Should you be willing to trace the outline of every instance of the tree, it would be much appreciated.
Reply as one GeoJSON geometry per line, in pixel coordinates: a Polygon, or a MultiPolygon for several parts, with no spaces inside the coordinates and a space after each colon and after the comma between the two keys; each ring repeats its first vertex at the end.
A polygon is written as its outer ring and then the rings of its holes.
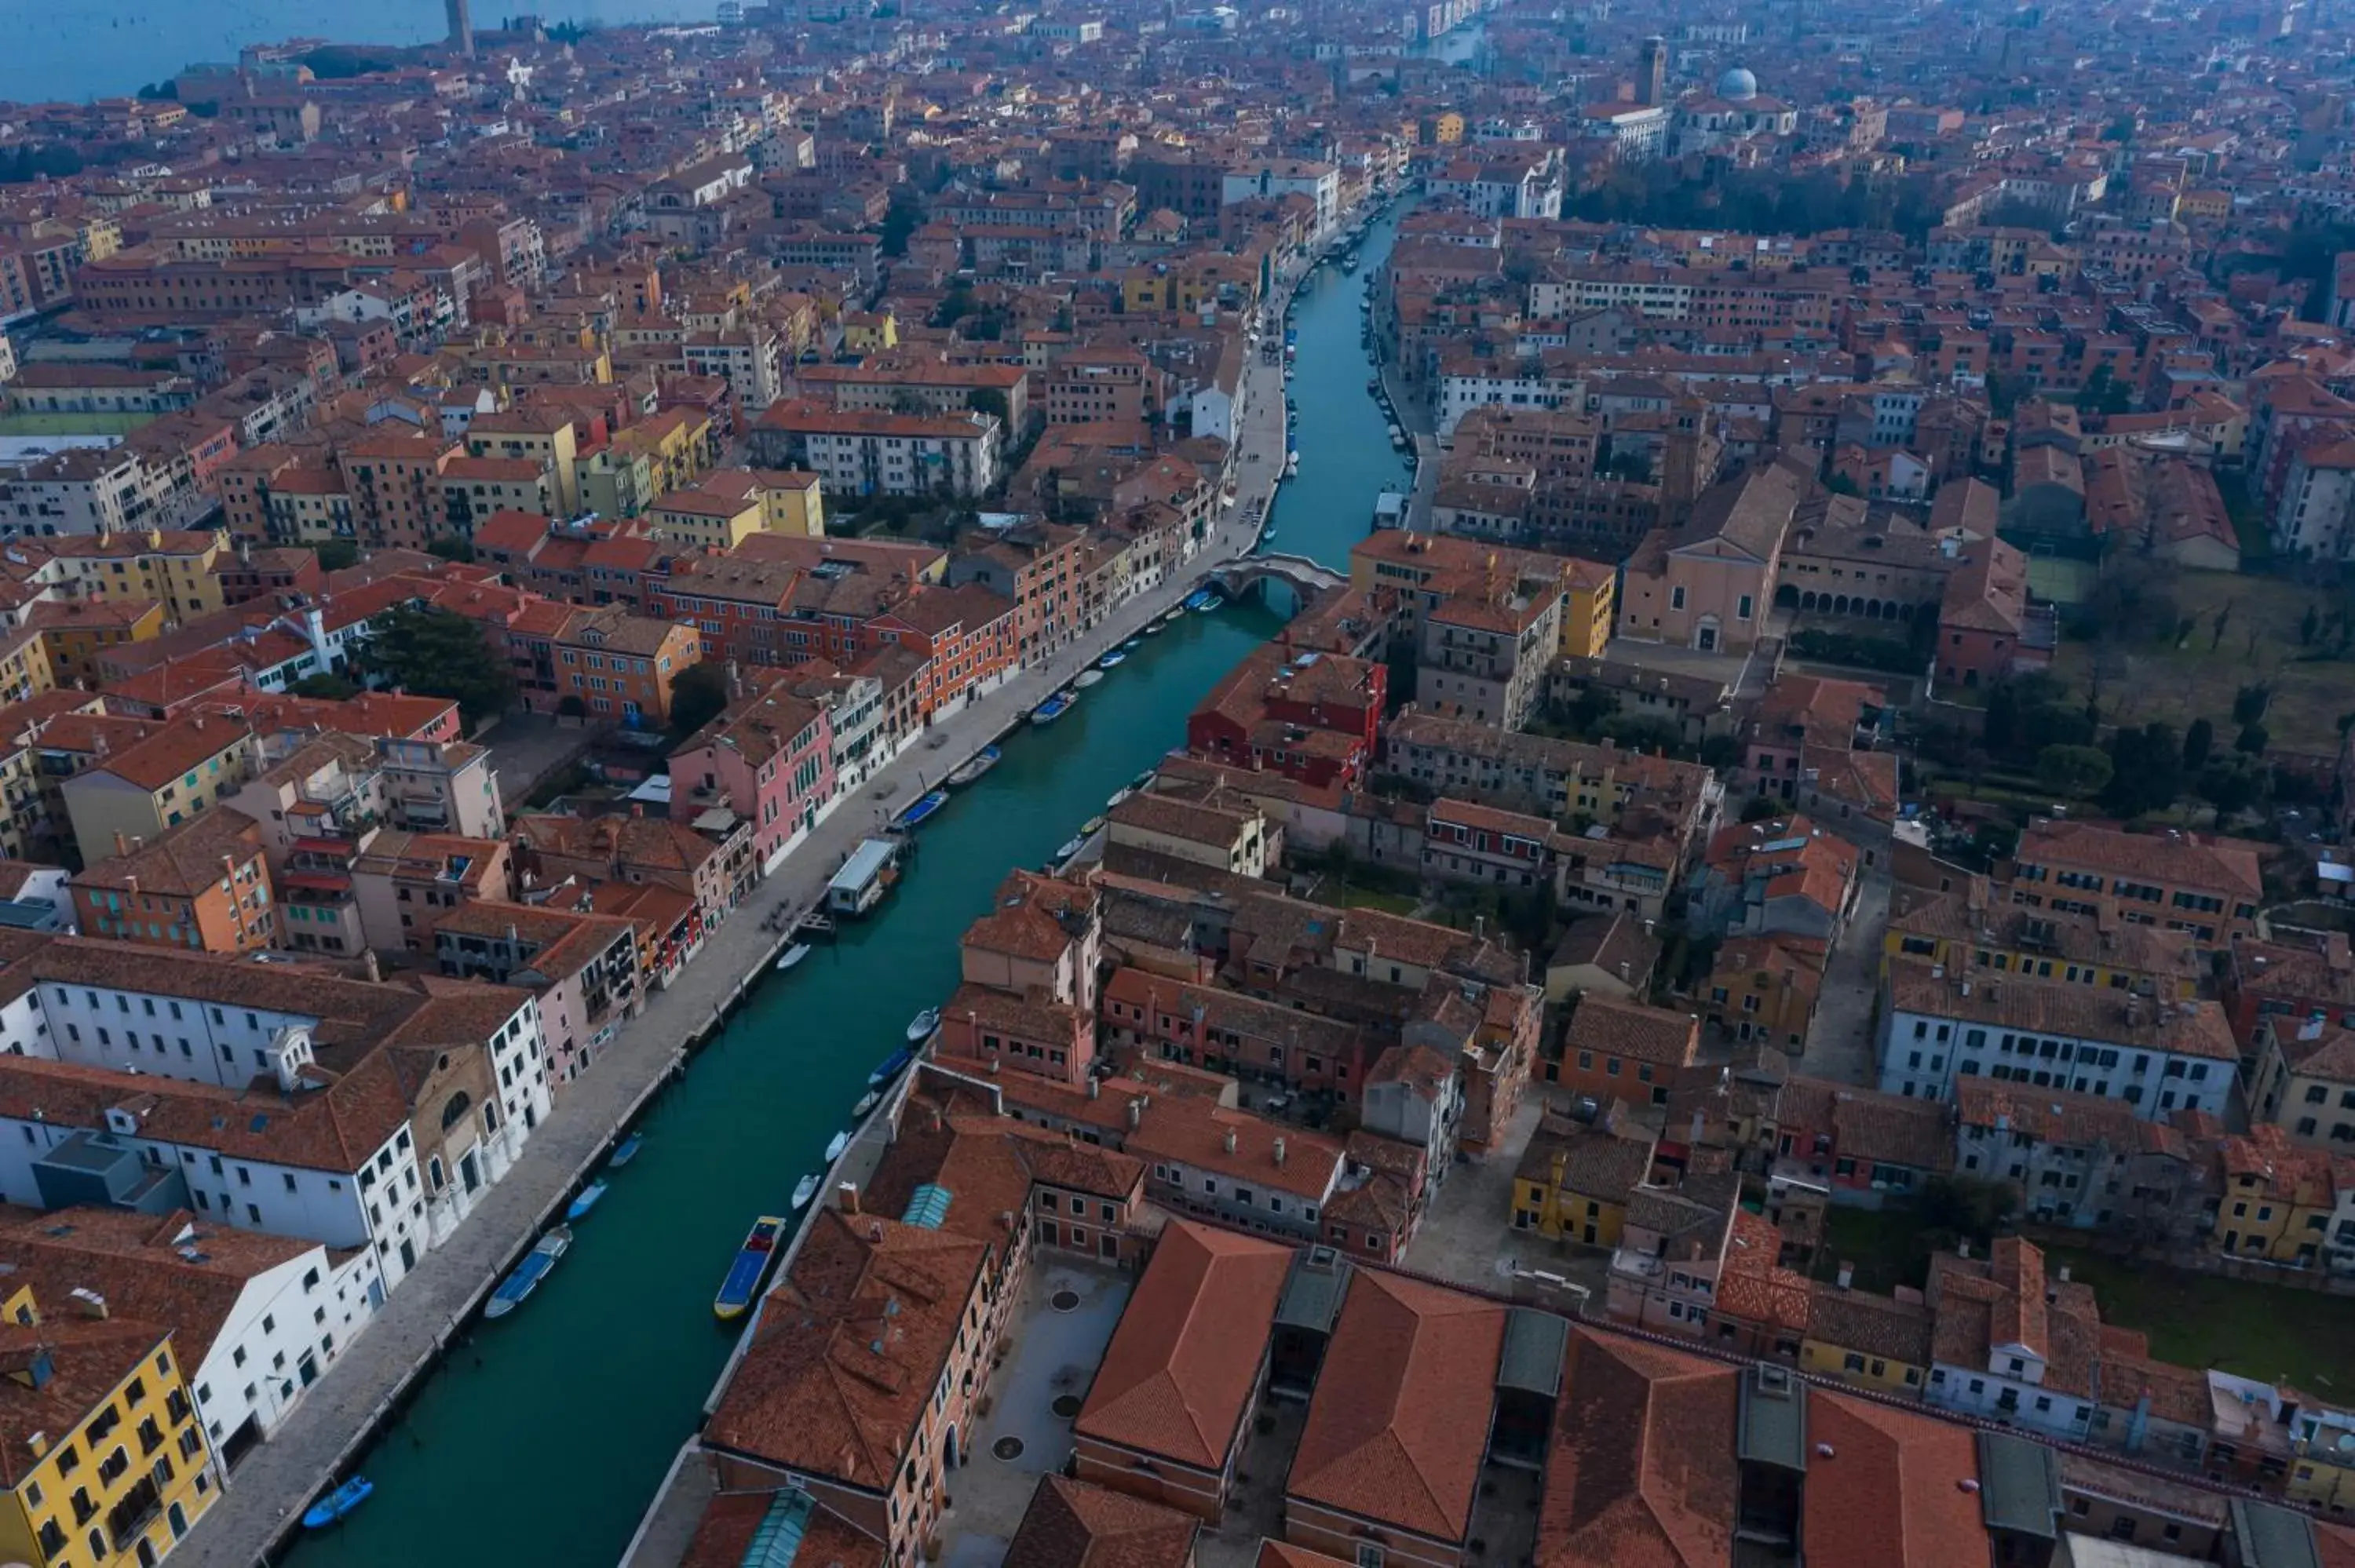
{"type": "Polygon", "coordinates": [[[2199,778],[2199,794],[2214,808],[2219,824],[2227,818],[2254,804],[2263,793],[2264,773],[2254,755],[2236,751],[2213,758],[2199,778]]]}
{"type": "Polygon", "coordinates": [[[299,697],[332,700],[343,700],[357,694],[361,687],[341,674],[320,673],[307,675],[289,684],[287,690],[288,694],[299,697]]]}
{"type": "Polygon", "coordinates": [[[2318,607],[2309,603],[2299,624],[2299,640],[2302,646],[2311,646],[2320,630],[2320,616],[2318,607]]]}
{"type": "Polygon", "coordinates": [[[2186,731],[2183,747],[2183,766],[2186,773],[2196,775],[2203,767],[2213,750],[2214,726],[2209,719],[2202,717],[2194,720],[2186,731]]]}
{"type": "Polygon", "coordinates": [[[2235,739],[2234,751],[2252,757],[2262,757],[2269,743],[2269,733],[2262,723],[2253,722],[2243,726],[2235,739]]]}
{"type": "Polygon", "coordinates": [[[1784,804],[1777,799],[1761,794],[1753,797],[1743,804],[1738,820],[1743,824],[1773,819],[1784,813],[1784,804]]]}
{"type": "Polygon", "coordinates": [[[463,718],[470,724],[493,717],[512,705],[516,694],[512,673],[505,659],[492,655],[478,624],[450,610],[402,605],[375,619],[358,661],[373,684],[396,686],[413,693],[447,697],[458,702],[463,718]]]}
{"type": "Polygon", "coordinates": [[[2105,361],[2087,377],[2076,396],[2075,404],[2081,410],[2103,414],[2123,414],[2132,407],[2132,388],[2118,380],[2110,366],[2105,361]]]}
{"type": "Polygon", "coordinates": [[[2018,1208],[2018,1191],[2011,1184],[1964,1176],[1934,1175],[1925,1181],[1914,1213],[1917,1224],[1934,1249],[1949,1250],[1956,1241],[1968,1240],[1982,1255],[1998,1234],[2009,1228],[2018,1208]]]}
{"type": "Polygon", "coordinates": [[[889,207],[881,227],[881,254],[889,259],[906,255],[909,238],[922,218],[922,208],[913,192],[904,185],[895,185],[890,193],[889,207]]]}
{"type": "Polygon", "coordinates": [[[425,547],[428,554],[445,560],[460,563],[472,563],[475,558],[475,551],[471,540],[453,535],[446,535],[431,540],[425,547]]]}
{"type": "Polygon", "coordinates": [[[360,555],[356,542],[340,539],[334,539],[320,543],[315,551],[323,571],[332,572],[346,568],[357,563],[360,555]]]}
{"type": "Polygon", "coordinates": [[[690,665],[674,678],[671,695],[671,733],[682,738],[694,735],[725,709],[729,699],[729,687],[724,666],[706,662],[690,665]]]}
{"type": "Polygon", "coordinates": [[[2074,798],[2085,798],[2098,794],[2109,784],[2114,769],[2110,757],[2094,747],[2060,744],[2045,747],[2037,757],[2037,774],[2040,783],[2053,793],[2074,798]]]}
{"type": "Polygon", "coordinates": [[[1983,726],[1984,745],[1991,752],[2001,754],[2011,752],[2019,743],[2021,717],[2019,694],[2014,684],[2007,681],[1998,683],[1989,691],[1983,726]]]}
{"type": "Polygon", "coordinates": [[[2232,719],[2236,724],[2245,726],[2256,723],[2264,717],[2269,705],[2271,694],[2269,685],[2261,683],[2237,689],[2232,710],[2232,719]]]}
{"type": "Polygon", "coordinates": [[[2108,748],[2114,774],[2099,797],[2105,808],[2121,818],[2130,818],[2170,805],[2179,792],[2182,774],[2181,745],[2171,726],[2155,721],[2138,729],[2122,726],[2113,736],[2108,748]]]}

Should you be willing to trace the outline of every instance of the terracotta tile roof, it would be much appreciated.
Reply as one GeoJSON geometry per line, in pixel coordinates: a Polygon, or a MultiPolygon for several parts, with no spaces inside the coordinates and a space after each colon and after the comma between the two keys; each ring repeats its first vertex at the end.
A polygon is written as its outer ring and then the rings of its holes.
{"type": "Polygon", "coordinates": [[[232,860],[240,869],[261,856],[261,834],[256,820],[232,808],[219,804],[145,843],[92,864],[72,880],[77,887],[135,892],[192,899],[224,883],[223,859],[232,860]]]}
{"type": "Polygon", "coordinates": [[[1444,1542],[1463,1542],[1468,1535],[1478,1474],[1485,1453],[1508,1313],[1503,1306],[1419,1281],[1363,1270],[1353,1275],[1337,1329],[1329,1343],[1288,1481],[1289,1496],[1444,1542]]]}
{"type": "Polygon", "coordinates": [[[1966,1491],[1961,1483],[1978,1479],[1975,1435],[1968,1427],[1821,1389],[1812,1391],[1807,1406],[1808,1457],[1802,1501],[1801,1548],[1811,1568],[1986,1568],[1992,1552],[1976,1486],[1966,1491]]]}
{"type": "Polygon", "coordinates": [[[250,731],[243,725],[216,717],[209,720],[199,715],[189,715],[165,722],[144,740],[125,749],[112,753],[91,770],[111,773],[152,792],[178,780],[208,760],[251,738],[250,731]]]}
{"type": "MultiPolygon", "coordinates": [[[[781,1493],[767,1491],[723,1492],[710,1499],[677,1568],[741,1568],[758,1529],[781,1493]]],[[[804,1527],[795,1561],[837,1568],[883,1568],[886,1543],[857,1529],[821,1503],[811,1510],[804,1527]]]]}
{"type": "Polygon", "coordinates": [[[1538,1525],[1536,1568],[1720,1568],[1731,1560],[1738,1485],[1732,1438],[1739,1410],[1738,1370],[1640,1341],[1577,1329],[1571,1336],[1538,1525]]]}
{"type": "Polygon", "coordinates": [[[1684,1066],[1692,1063],[1699,1045],[1700,1024],[1694,1016],[1596,993],[1581,999],[1565,1037],[1568,1049],[1596,1051],[1659,1065],[1684,1066]]]}
{"type": "Polygon", "coordinates": [[[2222,894],[2230,903],[2262,897],[2261,845],[2235,839],[2175,832],[2138,833],[2083,821],[2039,819],[2025,832],[2013,857],[2017,866],[2079,867],[2156,884],[2173,884],[2222,894]]]}
{"type": "Polygon", "coordinates": [[[872,1491],[889,1490],[908,1452],[919,1416],[938,1382],[980,1279],[989,1245],[960,1234],[828,1209],[815,1215],[794,1262],[763,1303],[758,1329],[703,1434],[706,1445],[872,1491]]]}
{"type": "Polygon", "coordinates": [[[1091,1483],[1050,1475],[1042,1477],[1003,1560],[1004,1568],[1191,1568],[1200,1521],[1193,1516],[1091,1483]]]}
{"type": "Polygon", "coordinates": [[[0,1380],[0,1483],[13,1489],[31,1475],[41,1460],[30,1439],[40,1434],[58,1441],[79,1429],[96,1405],[163,1347],[170,1331],[165,1328],[125,1317],[95,1320],[74,1318],[69,1300],[41,1301],[37,1296],[36,1306],[46,1315],[38,1324],[0,1323],[0,1368],[16,1373],[28,1366],[35,1351],[47,1351],[51,1376],[37,1389],[12,1375],[0,1380]]]}
{"type": "Polygon", "coordinates": [[[1931,1359],[1933,1321],[1929,1308],[1921,1302],[1839,1287],[1831,1282],[1814,1283],[1806,1338],[1838,1349],[1918,1367],[1927,1366],[1931,1359]]]}
{"type": "Polygon", "coordinates": [[[2237,1062],[2240,1049],[2220,1004],[2211,1001],[2153,1001],[2112,989],[1972,973],[1942,972],[1928,959],[1900,956],[1888,959],[1889,992],[1895,1009],[2009,1030],[2057,1034],[2228,1062],[2237,1062]]]}

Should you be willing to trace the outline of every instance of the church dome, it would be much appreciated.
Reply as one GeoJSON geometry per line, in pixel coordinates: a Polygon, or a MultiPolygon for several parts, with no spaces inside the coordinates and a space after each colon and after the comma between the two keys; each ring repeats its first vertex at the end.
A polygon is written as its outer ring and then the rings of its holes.
{"type": "Polygon", "coordinates": [[[1732,101],[1745,101],[1758,96],[1758,82],[1753,73],[1745,68],[1737,67],[1728,70],[1720,78],[1717,87],[1717,97],[1732,101]]]}

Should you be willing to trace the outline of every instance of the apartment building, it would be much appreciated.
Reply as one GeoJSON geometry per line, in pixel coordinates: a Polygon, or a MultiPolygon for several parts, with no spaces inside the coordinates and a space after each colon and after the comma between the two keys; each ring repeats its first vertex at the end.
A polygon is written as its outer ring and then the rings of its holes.
{"type": "Polygon", "coordinates": [[[2237,1077],[2240,1052],[2219,1004],[2207,1001],[2178,1001],[2063,983],[1956,973],[1919,958],[1889,959],[1881,990],[1879,1084],[1884,1092],[1950,1100],[1960,1079],[1976,1075],[2120,1099],[2145,1118],[2193,1109],[2222,1115],[2237,1077]]]}
{"type": "Polygon", "coordinates": [[[2264,895],[2259,847],[2239,840],[2171,831],[2144,833],[2061,819],[2041,818],[2030,822],[2014,854],[2006,881],[2013,903],[2073,914],[2098,914],[2105,897],[2115,902],[2122,919],[2191,935],[2203,951],[2222,950],[2234,938],[2254,935],[2255,914],[2264,895]]]}

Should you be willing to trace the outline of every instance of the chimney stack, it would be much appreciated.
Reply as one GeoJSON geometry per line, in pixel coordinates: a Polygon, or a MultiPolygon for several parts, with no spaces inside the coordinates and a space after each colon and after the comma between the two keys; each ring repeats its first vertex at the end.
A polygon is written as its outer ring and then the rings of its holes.
{"type": "Polygon", "coordinates": [[[1843,1260],[1838,1265],[1837,1284],[1838,1289],[1843,1292],[1850,1290],[1852,1287],[1854,1269],[1853,1263],[1843,1260]]]}
{"type": "Polygon", "coordinates": [[[1236,1151],[1238,1141],[1237,1133],[1231,1127],[1225,1130],[1222,1139],[1223,1151],[1231,1155],[1236,1151]]]}
{"type": "Polygon", "coordinates": [[[837,1188],[837,1207],[843,1214],[857,1215],[861,1212],[859,1190],[857,1182],[842,1181],[837,1188]]]}
{"type": "Polygon", "coordinates": [[[1127,1107],[1127,1124],[1131,1129],[1136,1129],[1141,1124],[1142,1104],[1141,1098],[1131,1098],[1127,1107]]]}
{"type": "Polygon", "coordinates": [[[1273,1150],[1274,1163],[1280,1168],[1285,1164],[1286,1152],[1285,1140],[1282,1136],[1274,1138],[1273,1150]]]}

